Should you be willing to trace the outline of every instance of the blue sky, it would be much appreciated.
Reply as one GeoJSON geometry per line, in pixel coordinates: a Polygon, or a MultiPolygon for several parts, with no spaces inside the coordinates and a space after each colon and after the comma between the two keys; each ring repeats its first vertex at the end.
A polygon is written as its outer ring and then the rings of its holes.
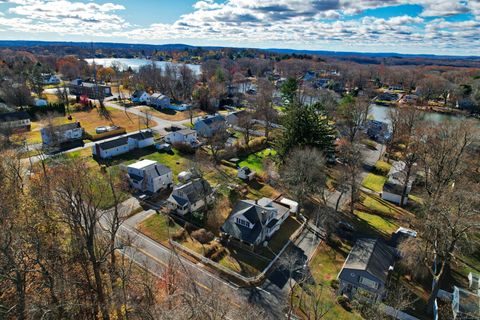
{"type": "Polygon", "coordinates": [[[0,39],[91,41],[163,44],[168,43],[184,43],[194,45],[219,45],[240,47],[277,48],[348,51],[416,53],[428,53],[454,55],[480,55],[480,0],[317,0],[110,0],[0,0],[0,39]]]}

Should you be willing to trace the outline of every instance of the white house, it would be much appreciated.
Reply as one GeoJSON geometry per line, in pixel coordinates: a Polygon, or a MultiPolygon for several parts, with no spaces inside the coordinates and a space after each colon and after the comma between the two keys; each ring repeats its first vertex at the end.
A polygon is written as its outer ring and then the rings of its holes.
{"type": "Polygon", "coordinates": [[[214,199],[212,188],[206,180],[199,178],[180,185],[175,186],[170,196],[167,200],[169,209],[176,211],[177,214],[183,215],[201,210],[203,208],[208,204],[212,203],[214,199]]]}
{"type": "Polygon", "coordinates": [[[74,141],[82,140],[84,135],[84,130],[81,126],[79,122],[69,123],[57,126],[48,126],[40,130],[42,139],[42,144],[45,146],[58,146],[61,144],[74,141]]]}
{"type": "Polygon", "coordinates": [[[184,130],[173,131],[169,133],[165,136],[165,142],[172,144],[178,143],[182,143],[194,146],[198,144],[197,132],[195,130],[189,129],[182,129],[184,130]]]}
{"type": "Polygon", "coordinates": [[[29,113],[22,111],[17,112],[0,113],[0,129],[6,129],[14,131],[29,131],[31,127],[31,123],[29,113]]]}
{"type": "Polygon", "coordinates": [[[62,81],[61,80],[57,75],[47,74],[42,74],[42,76],[43,84],[47,85],[58,84],[62,81]]]}
{"type": "Polygon", "coordinates": [[[149,105],[156,108],[168,108],[170,105],[170,98],[160,93],[155,93],[150,96],[150,98],[149,105]]]}
{"type": "Polygon", "coordinates": [[[238,169],[238,173],[237,176],[241,179],[247,181],[251,181],[255,176],[255,172],[246,166],[243,167],[238,169]]]}
{"type": "Polygon", "coordinates": [[[173,178],[171,169],[155,161],[149,160],[143,160],[127,166],[127,170],[129,179],[131,184],[134,188],[144,192],[156,193],[161,190],[172,187],[173,178]]]}
{"type": "Polygon", "coordinates": [[[238,201],[223,225],[220,229],[221,235],[225,240],[233,240],[252,247],[259,245],[271,238],[290,214],[290,207],[268,198],[263,198],[259,200],[242,200],[238,201]]]}
{"type": "MultiPolygon", "coordinates": [[[[393,164],[388,174],[388,179],[385,183],[383,187],[382,195],[382,199],[398,204],[400,204],[405,182],[407,178],[407,174],[405,170],[406,163],[402,161],[397,161],[393,163],[393,164]]],[[[412,185],[414,181],[415,177],[414,173],[411,173],[407,186],[406,192],[403,204],[406,205],[408,201],[408,196],[411,190],[412,185]]]]}
{"type": "Polygon", "coordinates": [[[145,91],[141,90],[137,90],[132,94],[131,99],[131,101],[134,103],[142,103],[149,104],[150,100],[150,95],[145,91]]]}
{"type": "Polygon", "coordinates": [[[128,152],[135,149],[139,148],[143,148],[154,145],[154,141],[153,134],[151,130],[144,130],[139,132],[125,136],[120,137],[116,138],[103,142],[95,144],[92,148],[92,154],[96,157],[103,159],[108,159],[128,152]]]}

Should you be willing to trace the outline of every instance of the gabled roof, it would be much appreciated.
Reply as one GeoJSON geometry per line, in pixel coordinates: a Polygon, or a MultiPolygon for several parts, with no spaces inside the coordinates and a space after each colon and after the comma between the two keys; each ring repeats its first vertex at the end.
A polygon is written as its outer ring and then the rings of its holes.
{"type": "Polygon", "coordinates": [[[181,135],[186,135],[195,134],[196,132],[195,130],[191,129],[181,129],[183,130],[175,131],[177,133],[183,134],[181,135]]]}
{"type": "Polygon", "coordinates": [[[124,136],[126,137],[122,137],[104,142],[98,144],[101,149],[106,150],[112,149],[118,147],[126,145],[128,145],[128,137],[124,136]]]}
{"type": "Polygon", "coordinates": [[[201,119],[200,119],[196,122],[202,122],[208,126],[215,123],[224,122],[225,120],[225,118],[223,116],[218,114],[218,115],[211,116],[201,119]]]}
{"type": "Polygon", "coordinates": [[[151,138],[153,138],[153,132],[150,130],[145,130],[129,135],[128,136],[128,137],[136,140],[143,140],[151,138]]]}
{"type": "Polygon", "coordinates": [[[390,267],[393,266],[394,258],[393,250],[379,239],[359,239],[351,250],[342,269],[341,274],[345,269],[352,270],[360,270],[365,271],[385,283],[387,278],[390,267]]]}
{"type": "Polygon", "coordinates": [[[238,201],[225,222],[221,227],[221,231],[245,242],[255,244],[259,236],[264,228],[273,227],[290,209],[267,198],[263,198],[257,201],[249,200],[242,200],[238,201]],[[236,218],[247,219],[253,226],[251,229],[236,223],[236,218]],[[275,213],[275,217],[270,221],[267,220],[273,211],[275,213]]]}
{"type": "Polygon", "coordinates": [[[56,131],[62,131],[62,132],[79,128],[81,128],[81,124],[79,122],[75,122],[73,123],[69,123],[56,126],[53,126],[53,129],[56,131]]]}
{"type": "Polygon", "coordinates": [[[455,285],[453,294],[455,299],[459,304],[454,304],[454,311],[464,316],[468,316],[468,319],[480,319],[480,295],[457,287],[455,285]]]}
{"type": "Polygon", "coordinates": [[[175,195],[177,197],[182,198],[192,204],[197,202],[202,199],[206,196],[212,194],[212,189],[210,185],[206,180],[200,178],[189,182],[182,185],[175,186],[171,196],[175,195]]]}
{"type": "Polygon", "coordinates": [[[17,111],[19,112],[0,113],[0,122],[6,122],[22,120],[30,119],[30,117],[28,113],[24,111],[17,111]]]}
{"type": "MultiPolygon", "coordinates": [[[[402,194],[407,174],[405,170],[406,164],[402,161],[397,161],[393,163],[391,168],[388,174],[388,179],[385,183],[383,189],[384,191],[396,194],[402,194]]],[[[409,183],[413,183],[414,177],[414,173],[412,172],[409,179],[409,183]]]]}

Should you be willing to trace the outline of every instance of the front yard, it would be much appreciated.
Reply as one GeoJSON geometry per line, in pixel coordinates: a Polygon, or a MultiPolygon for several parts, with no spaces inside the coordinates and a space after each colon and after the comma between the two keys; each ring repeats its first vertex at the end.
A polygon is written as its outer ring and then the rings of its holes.
{"type": "MultiPolygon", "coordinates": [[[[169,109],[166,109],[158,110],[151,107],[146,106],[142,106],[140,107],[134,107],[139,110],[144,111],[149,113],[153,116],[166,120],[173,121],[179,121],[188,120],[190,119],[190,115],[189,111],[177,111],[169,109]]],[[[193,118],[206,115],[207,114],[203,111],[199,110],[194,110],[193,113],[193,118]]]]}

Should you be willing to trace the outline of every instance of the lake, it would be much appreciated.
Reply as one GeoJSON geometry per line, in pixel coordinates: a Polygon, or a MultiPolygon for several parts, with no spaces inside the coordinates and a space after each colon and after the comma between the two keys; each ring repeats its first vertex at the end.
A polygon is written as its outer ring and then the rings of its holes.
{"type": "MultiPolygon", "coordinates": [[[[134,58],[130,59],[126,58],[95,58],[95,62],[97,65],[101,65],[106,67],[110,67],[114,61],[118,62],[125,66],[124,69],[130,67],[134,70],[138,70],[142,66],[151,64],[153,60],[134,58]]],[[[163,61],[155,61],[158,68],[163,69],[168,65],[173,66],[178,66],[182,64],[163,61]]],[[[192,70],[195,75],[201,75],[201,65],[186,64],[192,70]]],[[[90,64],[93,63],[93,59],[83,59],[90,64]]]]}

